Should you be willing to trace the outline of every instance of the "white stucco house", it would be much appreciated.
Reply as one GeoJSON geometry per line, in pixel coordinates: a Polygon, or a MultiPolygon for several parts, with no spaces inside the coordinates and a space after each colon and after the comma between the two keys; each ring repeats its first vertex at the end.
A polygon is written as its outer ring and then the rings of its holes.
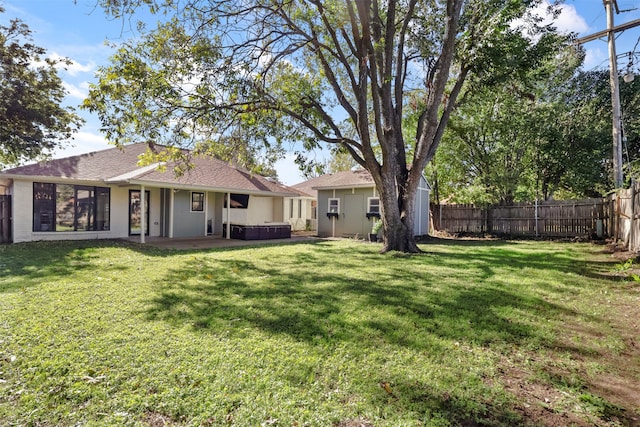
{"type": "Polygon", "coordinates": [[[0,187],[5,195],[11,198],[10,234],[14,243],[41,240],[127,238],[137,235],[144,244],[146,236],[171,238],[204,236],[249,239],[265,239],[290,237],[291,226],[285,216],[285,198],[300,197],[300,192],[217,159],[208,157],[193,157],[194,168],[176,178],[169,163],[165,172],[159,171],[158,165],[138,166],[139,157],[147,148],[146,143],[127,145],[123,150],[115,148],[0,171],[0,187]]]}

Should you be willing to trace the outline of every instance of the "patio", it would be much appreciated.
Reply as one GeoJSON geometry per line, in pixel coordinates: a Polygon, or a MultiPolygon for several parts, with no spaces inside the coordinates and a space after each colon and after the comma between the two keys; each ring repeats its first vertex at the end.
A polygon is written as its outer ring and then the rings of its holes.
{"type": "MultiPolygon", "coordinates": [[[[290,238],[262,240],[250,240],[228,239],[224,238],[220,235],[185,238],[147,237],[145,245],[153,246],[162,249],[190,250],[197,249],[226,248],[272,244],[280,244],[310,242],[318,238],[307,232],[293,232],[290,238]]],[[[129,237],[128,241],[137,243],[141,242],[139,236],[129,237]]]]}

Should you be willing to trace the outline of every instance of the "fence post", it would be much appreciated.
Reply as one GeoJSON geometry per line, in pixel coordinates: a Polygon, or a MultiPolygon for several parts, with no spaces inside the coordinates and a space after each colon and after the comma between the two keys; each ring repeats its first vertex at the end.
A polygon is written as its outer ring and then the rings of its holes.
{"type": "Polygon", "coordinates": [[[539,217],[538,206],[538,201],[536,197],[535,202],[535,236],[537,237],[539,236],[538,221],[539,217]]]}
{"type": "Polygon", "coordinates": [[[635,182],[632,178],[630,189],[631,189],[631,204],[630,227],[630,232],[628,249],[634,251],[638,248],[635,239],[635,218],[636,206],[635,201],[636,193],[635,182]]]}

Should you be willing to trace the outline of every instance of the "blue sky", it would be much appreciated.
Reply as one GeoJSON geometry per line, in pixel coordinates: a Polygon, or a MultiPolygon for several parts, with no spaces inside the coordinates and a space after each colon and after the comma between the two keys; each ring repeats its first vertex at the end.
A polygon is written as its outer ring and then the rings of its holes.
{"type": "MultiPolygon", "coordinates": [[[[98,66],[108,64],[108,59],[113,50],[105,44],[106,40],[116,43],[134,36],[134,32],[128,22],[106,18],[102,10],[95,6],[97,0],[49,0],[0,0],[6,11],[0,18],[3,23],[12,18],[20,18],[32,29],[35,43],[47,49],[49,54],[70,58],[74,64],[66,71],[60,73],[69,93],[67,104],[77,106],[87,94],[89,84],[95,81],[95,73],[98,66]]],[[[602,0],[566,0],[557,26],[562,30],[575,32],[582,36],[606,29],[606,15],[602,0]]],[[[99,132],[100,124],[97,118],[86,112],[79,112],[88,121],[76,136],[71,146],[55,154],[59,157],[103,149],[109,146],[99,132]]],[[[608,53],[606,40],[596,40],[584,45],[588,53],[584,69],[608,68],[608,53]]],[[[640,26],[617,35],[617,56],[635,50],[640,52],[640,26]]],[[[640,18],[640,0],[617,0],[621,14],[615,16],[616,25],[640,18]]],[[[303,181],[292,161],[293,156],[289,156],[277,165],[279,178],[288,185],[303,181]]],[[[628,61],[621,58],[619,65],[622,70],[628,61]]]]}

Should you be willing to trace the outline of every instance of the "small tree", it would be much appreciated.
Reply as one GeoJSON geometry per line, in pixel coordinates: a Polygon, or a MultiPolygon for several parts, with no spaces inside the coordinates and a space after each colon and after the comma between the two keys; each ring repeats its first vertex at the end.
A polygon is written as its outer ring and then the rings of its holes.
{"type": "MultiPolygon", "coordinates": [[[[46,50],[31,44],[31,32],[26,24],[14,18],[8,26],[0,25],[0,165],[15,165],[25,161],[37,159],[47,155],[54,149],[64,144],[84,121],[75,114],[73,108],[61,106],[66,93],[56,67],[66,64],[67,60],[58,61],[43,57],[46,50]]],[[[0,14],[5,11],[0,7],[0,14]]]]}

